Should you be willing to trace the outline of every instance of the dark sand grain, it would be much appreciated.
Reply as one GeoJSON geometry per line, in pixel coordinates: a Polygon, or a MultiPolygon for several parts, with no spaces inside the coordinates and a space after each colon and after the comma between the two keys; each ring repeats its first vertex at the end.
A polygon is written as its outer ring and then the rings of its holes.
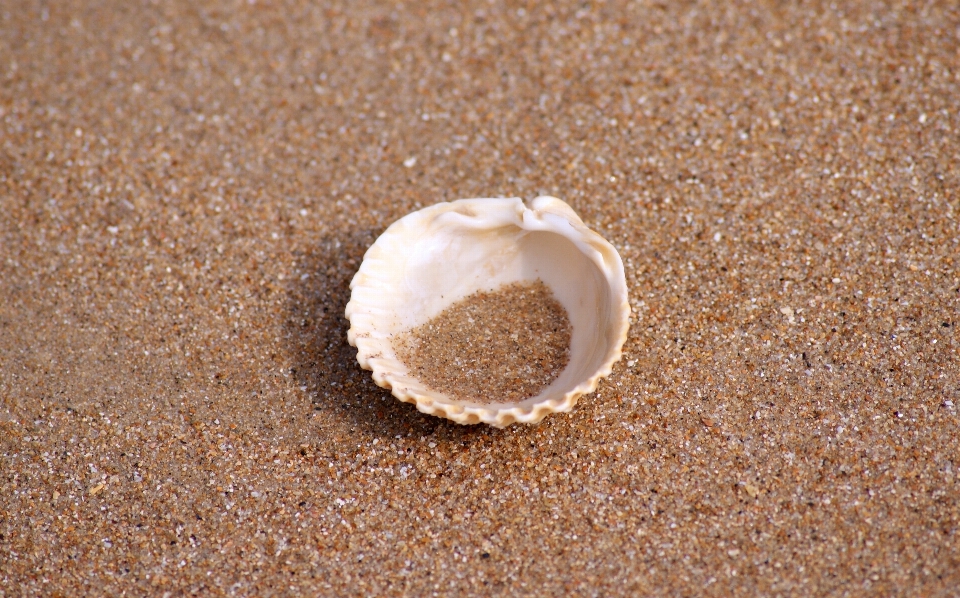
{"type": "Polygon", "coordinates": [[[408,595],[693,596],[956,595],[960,573],[960,4],[954,1],[664,2],[514,2],[92,1],[18,2],[0,2],[0,594],[7,596],[333,596],[408,595]],[[595,393],[535,426],[462,426],[420,413],[375,385],[346,342],[348,286],[366,249],[390,223],[425,204],[468,197],[544,195],[563,198],[623,255],[634,319],[623,357],[595,393]]]}
{"type": "Polygon", "coordinates": [[[533,283],[513,283],[491,292],[477,292],[456,303],[425,324],[399,335],[393,342],[398,356],[410,369],[413,376],[434,390],[447,394],[456,400],[480,403],[516,403],[537,395],[561,373],[569,361],[571,327],[566,311],[543,282],[539,280],[533,283]]]}

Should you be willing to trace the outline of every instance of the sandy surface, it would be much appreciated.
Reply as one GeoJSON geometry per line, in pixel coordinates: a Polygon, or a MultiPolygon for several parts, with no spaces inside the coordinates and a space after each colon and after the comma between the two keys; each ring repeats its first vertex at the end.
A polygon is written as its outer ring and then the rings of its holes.
{"type": "Polygon", "coordinates": [[[534,5],[477,3],[149,2],[0,2],[0,594],[9,596],[462,594],[695,595],[953,594],[960,583],[960,354],[960,16],[955,3],[615,3],[534,5]],[[348,284],[370,242],[392,221],[420,206],[458,197],[561,196],[622,252],[636,314],[623,362],[572,414],[551,416],[536,427],[464,427],[418,413],[374,385],[345,341],[348,284]]]}
{"type": "Polygon", "coordinates": [[[538,279],[532,283],[513,282],[493,291],[478,291],[453,304],[427,322],[394,336],[391,344],[400,362],[409,368],[410,375],[435,392],[440,392],[458,401],[483,404],[500,403],[518,403],[539,395],[563,372],[570,360],[571,324],[566,310],[549,287],[538,279]]]}

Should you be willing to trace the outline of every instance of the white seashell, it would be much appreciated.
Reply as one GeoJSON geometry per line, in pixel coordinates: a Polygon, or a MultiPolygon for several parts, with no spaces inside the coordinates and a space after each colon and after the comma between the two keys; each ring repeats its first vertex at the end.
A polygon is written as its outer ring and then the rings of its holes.
{"type": "Polygon", "coordinates": [[[553,197],[537,197],[527,207],[521,198],[495,199],[467,199],[434,205],[410,214],[393,223],[368,250],[351,284],[352,294],[345,313],[351,325],[347,340],[358,349],[357,359],[380,387],[389,388],[400,401],[416,403],[418,410],[463,424],[485,423],[501,428],[514,422],[535,423],[550,413],[570,411],[581,395],[595,391],[600,378],[609,375],[627,335],[630,310],[622,260],[614,247],[598,234],[590,230],[566,203],[553,197]],[[508,283],[542,280],[566,310],[572,327],[569,361],[564,371],[536,396],[517,403],[474,403],[459,401],[428,387],[410,375],[408,367],[398,359],[391,341],[395,336],[427,322],[458,301],[478,291],[493,291],[508,283]]]}

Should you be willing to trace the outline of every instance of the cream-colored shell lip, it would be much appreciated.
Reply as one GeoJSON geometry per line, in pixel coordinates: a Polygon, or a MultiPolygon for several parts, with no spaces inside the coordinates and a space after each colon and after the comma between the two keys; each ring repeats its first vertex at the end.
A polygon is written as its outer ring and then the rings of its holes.
{"type": "Polygon", "coordinates": [[[415,403],[419,411],[465,424],[486,423],[499,428],[516,422],[536,423],[550,413],[571,411],[580,396],[595,391],[600,379],[610,374],[613,364],[619,360],[628,331],[630,310],[622,260],[613,246],[586,226],[570,206],[554,197],[539,197],[526,204],[521,198],[491,199],[466,199],[434,205],[409,214],[392,224],[368,250],[351,284],[352,294],[345,313],[350,323],[348,342],[358,349],[357,358],[362,368],[372,371],[373,380],[401,401],[415,403]],[[558,378],[538,395],[518,403],[470,403],[458,401],[419,382],[396,356],[391,340],[397,334],[428,321],[455,302],[479,290],[493,290],[509,282],[542,279],[566,309],[573,325],[570,362],[558,378]]]}

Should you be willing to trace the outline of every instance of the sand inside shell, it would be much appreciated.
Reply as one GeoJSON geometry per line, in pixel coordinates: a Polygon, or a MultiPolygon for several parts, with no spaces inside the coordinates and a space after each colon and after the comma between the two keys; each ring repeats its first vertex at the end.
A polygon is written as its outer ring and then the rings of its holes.
{"type": "Polygon", "coordinates": [[[400,334],[393,341],[398,358],[410,368],[410,374],[432,389],[459,401],[479,403],[515,403],[536,396],[562,372],[569,360],[571,325],[566,311],[543,282],[538,280],[532,283],[511,283],[491,292],[477,292],[456,303],[425,324],[400,334]]]}

